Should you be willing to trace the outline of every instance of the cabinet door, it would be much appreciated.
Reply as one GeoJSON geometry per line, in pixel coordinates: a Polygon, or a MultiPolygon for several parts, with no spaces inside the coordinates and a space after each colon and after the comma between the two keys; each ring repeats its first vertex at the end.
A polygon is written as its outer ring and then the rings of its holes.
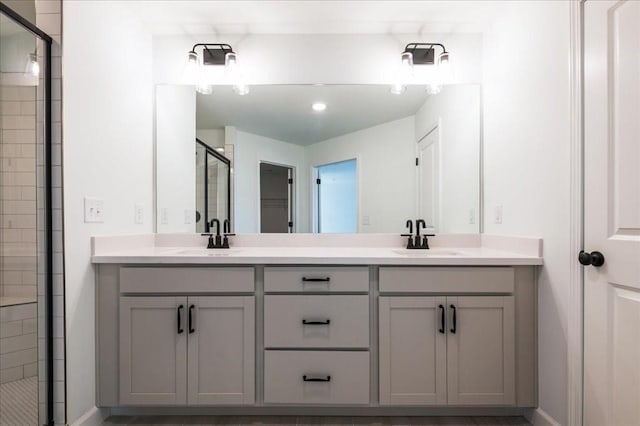
{"type": "Polygon", "coordinates": [[[461,296],[447,298],[448,335],[447,344],[448,396],[448,405],[513,405],[515,401],[515,369],[514,300],[513,296],[461,296]]]}
{"type": "Polygon", "coordinates": [[[446,332],[444,318],[446,297],[379,297],[379,321],[380,405],[446,405],[446,332]]]}
{"type": "Polygon", "coordinates": [[[221,405],[254,404],[255,329],[254,296],[236,297],[218,297],[189,297],[187,315],[190,319],[188,327],[189,336],[188,345],[188,401],[190,405],[221,405]]]}
{"type": "Polygon", "coordinates": [[[120,379],[120,404],[125,405],[182,405],[186,403],[186,381],[187,327],[186,323],[187,301],[186,297],[120,297],[120,350],[119,357],[120,379]]]}

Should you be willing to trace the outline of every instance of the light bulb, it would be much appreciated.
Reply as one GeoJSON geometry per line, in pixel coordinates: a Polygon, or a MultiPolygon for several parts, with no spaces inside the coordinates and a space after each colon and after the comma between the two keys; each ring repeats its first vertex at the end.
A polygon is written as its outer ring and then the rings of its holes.
{"type": "Polygon", "coordinates": [[[405,85],[398,83],[396,83],[391,85],[390,90],[391,93],[396,95],[400,95],[406,92],[407,88],[405,85]]]}
{"type": "Polygon", "coordinates": [[[431,83],[426,86],[426,90],[428,94],[433,95],[440,93],[442,88],[440,84],[435,83],[431,83]]]}
{"type": "Polygon", "coordinates": [[[234,52],[230,52],[225,54],[225,66],[229,72],[233,72],[236,70],[237,64],[237,56],[234,52]]]}
{"type": "Polygon", "coordinates": [[[213,86],[208,84],[201,83],[201,84],[196,85],[196,91],[201,94],[205,95],[209,95],[213,93],[213,86]]]}
{"type": "Polygon", "coordinates": [[[183,84],[197,84],[199,78],[200,68],[199,70],[198,57],[194,51],[190,51],[183,71],[183,84]]]}
{"type": "Polygon", "coordinates": [[[233,90],[237,95],[242,96],[249,94],[250,91],[249,86],[243,83],[238,83],[233,86],[233,90]]]}
{"type": "Polygon", "coordinates": [[[438,77],[441,82],[450,82],[451,78],[452,78],[451,73],[451,67],[450,56],[449,52],[444,51],[444,52],[440,54],[438,64],[438,77]]]}

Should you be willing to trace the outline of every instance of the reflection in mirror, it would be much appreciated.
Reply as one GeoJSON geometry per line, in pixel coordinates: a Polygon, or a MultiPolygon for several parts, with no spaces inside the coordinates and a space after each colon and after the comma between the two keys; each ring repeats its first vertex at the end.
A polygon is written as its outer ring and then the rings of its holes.
{"type": "Polygon", "coordinates": [[[195,214],[196,232],[203,233],[210,233],[213,219],[218,218],[221,222],[229,218],[230,202],[230,160],[202,141],[196,138],[196,210],[195,214]]]}
{"type": "Polygon", "coordinates": [[[191,86],[158,86],[157,111],[158,232],[199,232],[206,227],[204,221],[230,213],[233,228],[236,233],[278,232],[401,233],[407,219],[424,218],[430,233],[479,233],[480,178],[480,87],[476,85],[449,85],[437,94],[428,94],[423,87],[411,86],[401,95],[393,95],[385,85],[265,85],[254,87],[250,95],[239,97],[227,86],[215,86],[212,95],[196,94],[191,86]],[[191,169],[191,176],[175,176],[184,185],[191,181],[193,197],[190,206],[182,200],[172,201],[160,178],[168,165],[161,153],[175,153],[175,149],[161,145],[176,144],[194,134],[212,149],[230,159],[231,204],[226,211],[210,209],[207,217],[188,228],[163,225],[162,209],[172,210],[177,202],[185,212],[190,209],[203,215],[204,200],[198,198],[198,167],[175,166],[175,162],[187,156],[172,155],[172,174],[191,169]],[[179,111],[170,116],[162,115],[168,110],[179,111]]]}

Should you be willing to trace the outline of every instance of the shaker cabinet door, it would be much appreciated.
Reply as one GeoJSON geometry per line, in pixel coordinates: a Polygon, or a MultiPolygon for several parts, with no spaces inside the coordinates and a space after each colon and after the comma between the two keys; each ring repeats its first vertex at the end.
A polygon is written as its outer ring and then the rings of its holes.
{"type": "Polygon", "coordinates": [[[186,379],[187,331],[186,327],[187,297],[120,297],[120,350],[119,357],[120,379],[120,405],[186,405],[186,379]]]}
{"type": "Polygon", "coordinates": [[[187,310],[188,328],[188,405],[234,405],[253,404],[255,400],[254,391],[255,342],[254,309],[254,296],[212,297],[189,297],[187,310]]]}
{"type": "Polygon", "coordinates": [[[447,338],[448,401],[449,405],[515,405],[515,365],[514,302],[513,296],[460,296],[447,298],[448,340],[447,338]]]}
{"type": "Polygon", "coordinates": [[[446,297],[379,297],[379,329],[380,405],[445,405],[447,401],[446,376],[447,371],[446,360],[446,333],[444,321],[446,297]]]}

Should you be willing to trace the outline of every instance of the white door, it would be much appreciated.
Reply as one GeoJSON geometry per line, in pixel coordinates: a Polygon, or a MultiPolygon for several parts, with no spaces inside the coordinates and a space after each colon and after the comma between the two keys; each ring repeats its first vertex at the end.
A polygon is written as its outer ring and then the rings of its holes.
{"type": "Polygon", "coordinates": [[[446,303],[448,311],[447,363],[448,405],[515,405],[515,335],[514,296],[460,296],[447,298],[446,303]]]}
{"type": "MultiPolygon", "coordinates": [[[[623,1],[589,1],[585,3],[584,28],[585,176],[584,209],[585,231],[584,249],[591,255],[596,251],[604,255],[604,263],[601,267],[586,266],[584,282],[584,424],[596,426],[605,425],[640,425],[640,1],[623,1]]],[[[596,256],[583,255],[583,262],[591,259],[598,260],[596,256]]]]}
{"type": "Polygon", "coordinates": [[[447,404],[446,373],[446,308],[445,297],[379,297],[379,343],[380,405],[443,405],[447,404]]]}
{"type": "Polygon", "coordinates": [[[211,297],[189,297],[187,314],[188,342],[188,401],[190,405],[237,405],[254,403],[255,328],[254,319],[254,296],[232,297],[227,296],[211,297]]]}
{"type": "Polygon", "coordinates": [[[425,220],[429,232],[436,233],[439,221],[440,197],[440,177],[439,136],[439,128],[436,126],[425,136],[418,143],[417,149],[418,167],[418,217],[425,220]]]}
{"type": "Polygon", "coordinates": [[[187,343],[186,320],[186,297],[134,297],[120,297],[120,357],[119,361],[120,371],[120,404],[125,405],[186,405],[186,389],[187,385],[186,366],[187,343]]]}

